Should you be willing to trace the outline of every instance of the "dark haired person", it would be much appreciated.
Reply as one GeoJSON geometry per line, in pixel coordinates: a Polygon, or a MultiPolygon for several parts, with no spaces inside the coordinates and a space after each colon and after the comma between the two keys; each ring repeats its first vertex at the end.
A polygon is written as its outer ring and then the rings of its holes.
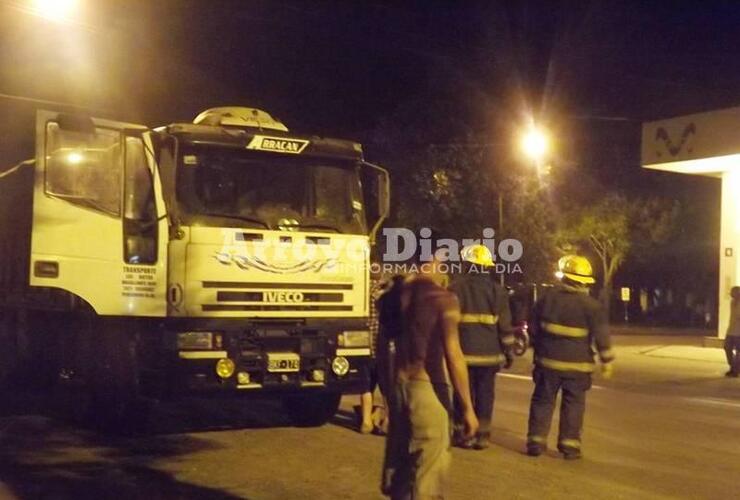
{"type": "Polygon", "coordinates": [[[497,374],[503,366],[509,367],[514,359],[511,349],[515,341],[512,328],[508,293],[504,287],[494,281],[491,269],[494,265],[492,253],[486,246],[479,244],[464,247],[461,253],[463,263],[463,272],[454,278],[450,287],[460,301],[461,317],[459,329],[461,344],[467,365],[472,399],[480,427],[474,439],[456,439],[456,445],[468,449],[482,450],[488,448],[490,443],[490,429],[495,397],[495,382],[497,374]]]}
{"type": "Polygon", "coordinates": [[[562,392],[558,446],[565,459],[577,459],[581,457],[581,434],[585,410],[586,392],[591,386],[591,376],[595,369],[594,346],[602,364],[602,372],[606,378],[612,375],[614,355],[611,346],[606,315],[600,303],[589,295],[589,288],[594,282],[592,267],[586,258],[576,255],[568,255],[561,258],[558,263],[560,283],[542,297],[535,306],[532,325],[535,367],[533,373],[535,387],[531,400],[527,446],[528,456],[540,456],[547,447],[547,439],[558,392],[562,392]]]}
{"type": "Polygon", "coordinates": [[[740,373],[740,286],[736,286],[731,289],[731,296],[730,319],[724,343],[724,347],[730,370],[724,376],[731,377],[738,377],[740,373]]]}
{"type": "MultiPolygon", "coordinates": [[[[378,356],[378,339],[379,323],[377,302],[383,294],[385,285],[379,272],[371,272],[370,279],[371,283],[370,290],[370,314],[368,323],[371,339],[371,350],[374,360],[367,365],[364,373],[366,386],[360,397],[359,420],[359,431],[363,434],[374,432],[383,435],[386,431],[385,417],[374,418],[380,410],[374,410],[373,394],[378,386],[378,366],[375,360],[378,356]]],[[[381,386],[381,397],[383,392],[381,386]]],[[[383,407],[387,409],[385,403],[383,407]]]]}
{"type": "Polygon", "coordinates": [[[451,459],[450,440],[451,383],[461,402],[466,437],[475,436],[478,424],[470,397],[466,366],[459,341],[458,325],[460,314],[456,297],[441,286],[445,278],[442,251],[437,251],[431,262],[419,262],[417,274],[395,280],[394,287],[384,295],[380,307],[381,337],[390,337],[395,348],[389,385],[389,406],[391,411],[383,471],[382,492],[394,499],[444,499],[451,459]]]}

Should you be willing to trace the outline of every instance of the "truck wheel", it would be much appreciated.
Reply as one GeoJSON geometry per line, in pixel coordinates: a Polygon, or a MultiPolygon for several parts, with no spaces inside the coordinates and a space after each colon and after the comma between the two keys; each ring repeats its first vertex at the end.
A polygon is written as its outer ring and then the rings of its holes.
{"type": "Polygon", "coordinates": [[[17,361],[17,356],[16,341],[11,322],[11,311],[8,309],[0,309],[0,344],[3,348],[0,352],[0,390],[10,386],[10,379],[17,361]]]}
{"type": "Polygon", "coordinates": [[[133,434],[142,432],[146,429],[151,402],[140,395],[137,356],[135,328],[120,321],[99,318],[95,323],[101,328],[93,333],[93,344],[99,347],[93,354],[94,361],[91,372],[90,389],[91,397],[90,416],[94,424],[103,431],[118,434],[133,434]]]}
{"type": "Polygon", "coordinates": [[[0,386],[4,385],[8,389],[14,388],[35,389],[39,387],[39,371],[40,364],[35,356],[30,343],[31,336],[28,331],[27,311],[16,309],[5,309],[0,315],[0,337],[3,352],[0,358],[4,366],[0,371],[0,386]]]}
{"type": "Polygon", "coordinates": [[[283,407],[294,425],[301,427],[317,427],[325,424],[335,415],[339,407],[341,397],[341,393],[331,392],[323,392],[311,394],[297,394],[285,396],[283,400],[283,407]]]}

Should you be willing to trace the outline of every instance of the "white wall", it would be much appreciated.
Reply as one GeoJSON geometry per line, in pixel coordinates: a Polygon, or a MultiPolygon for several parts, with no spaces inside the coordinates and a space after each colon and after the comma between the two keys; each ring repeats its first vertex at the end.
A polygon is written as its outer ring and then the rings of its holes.
{"type": "Polygon", "coordinates": [[[729,170],[723,173],[722,180],[721,236],[720,253],[720,277],[718,302],[719,306],[719,316],[718,333],[720,338],[724,338],[729,320],[730,304],[729,294],[731,287],[740,284],[739,272],[740,268],[740,164],[736,169],[729,170]],[[731,249],[732,256],[726,255],[726,249],[731,249]]]}

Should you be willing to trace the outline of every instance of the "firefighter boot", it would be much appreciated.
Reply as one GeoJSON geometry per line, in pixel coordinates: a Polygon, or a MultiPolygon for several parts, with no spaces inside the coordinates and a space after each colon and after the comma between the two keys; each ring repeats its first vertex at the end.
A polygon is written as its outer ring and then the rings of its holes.
{"type": "Polygon", "coordinates": [[[536,440],[528,439],[526,451],[528,456],[537,457],[543,454],[547,450],[547,446],[545,441],[541,439],[537,438],[536,440]]]}
{"type": "Polygon", "coordinates": [[[580,449],[576,448],[566,447],[561,447],[560,450],[565,460],[576,460],[581,458],[582,456],[580,449]]]}
{"type": "Polygon", "coordinates": [[[544,447],[542,445],[534,443],[528,443],[527,446],[527,454],[528,456],[537,457],[541,455],[544,451],[544,447]]]}
{"type": "Polygon", "coordinates": [[[558,447],[559,452],[562,454],[565,460],[573,460],[580,459],[582,456],[580,446],[580,440],[572,439],[564,439],[559,442],[558,447]]]}
{"type": "Polygon", "coordinates": [[[490,447],[490,433],[478,433],[473,443],[472,447],[476,450],[484,450],[490,447]]]}

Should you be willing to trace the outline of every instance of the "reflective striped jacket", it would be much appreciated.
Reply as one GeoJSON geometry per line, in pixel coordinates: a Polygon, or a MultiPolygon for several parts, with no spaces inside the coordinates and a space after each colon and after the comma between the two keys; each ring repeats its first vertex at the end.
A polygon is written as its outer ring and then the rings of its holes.
{"type": "Polygon", "coordinates": [[[535,363],[540,366],[558,371],[591,373],[595,369],[594,355],[598,353],[600,360],[605,363],[614,360],[608,329],[608,322],[604,309],[598,301],[589,295],[587,288],[560,284],[543,296],[536,304],[531,327],[534,347],[535,363]]]}
{"type": "Polygon", "coordinates": [[[486,273],[466,274],[457,276],[449,288],[458,296],[461,312],[459,327],[461,345],[467,364],[471,366],[497,366],[503,364],[506,360],[504,353],[514,342],[513,329],[511,325],[511,316],[507,291],[493,280],[493,275],[486,273]]]}

